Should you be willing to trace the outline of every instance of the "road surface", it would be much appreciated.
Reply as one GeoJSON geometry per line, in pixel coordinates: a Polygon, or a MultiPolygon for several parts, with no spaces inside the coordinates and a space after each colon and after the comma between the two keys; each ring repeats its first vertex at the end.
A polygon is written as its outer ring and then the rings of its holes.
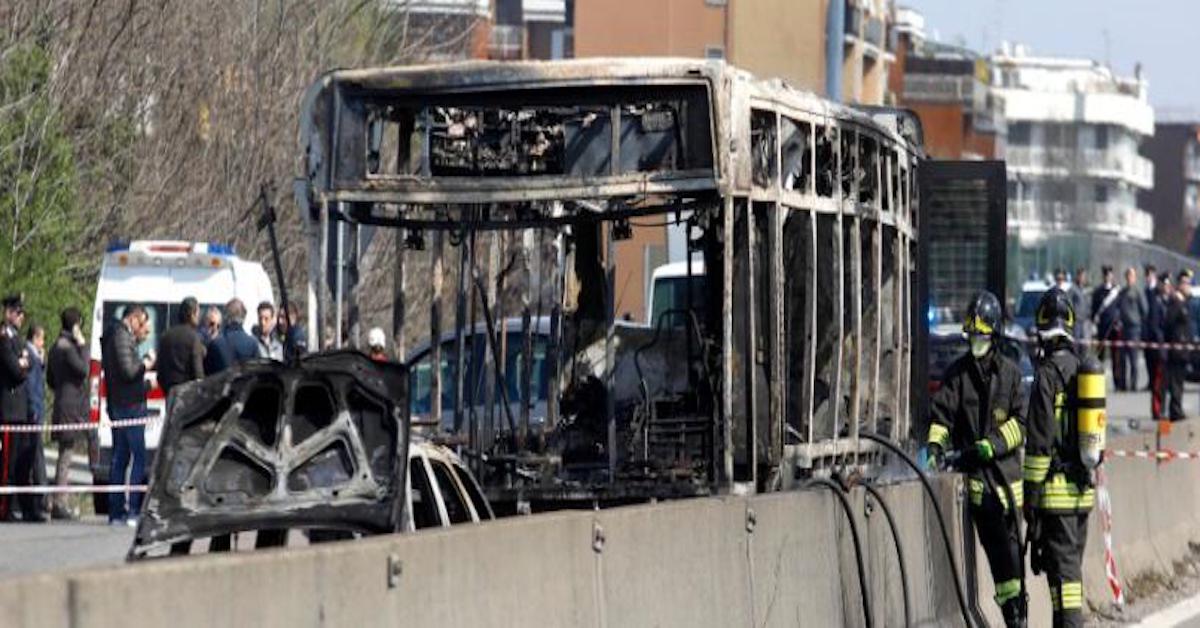
{"type": "Polygon", "coordinates": [[[0,565],[0,578],[26,574],[51,572],[82,567],[121,564],[132,542],[134,529],[124,526],[109,526],[101,517],[91,517],[78,522],[55,522],[44,524],[14,523],[0,524],[0,545],[3,555],[0,565]]]}

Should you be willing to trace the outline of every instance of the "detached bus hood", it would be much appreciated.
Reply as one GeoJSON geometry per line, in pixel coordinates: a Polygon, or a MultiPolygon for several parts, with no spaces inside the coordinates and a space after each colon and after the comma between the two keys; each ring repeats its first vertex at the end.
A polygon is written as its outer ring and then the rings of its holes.
{"type": "Polygon", "coordinates": [[[373,362],[358,352],[342,351],[305,356],[296,366],[258,360],[171,390],[158,454],[151,473],[149,491],[129,559],[140,559],[178,543],[237,532],[302,529],[378,534],[400,530],[404,517],[408,438],[408,369],[398,364],[373,362]]]}

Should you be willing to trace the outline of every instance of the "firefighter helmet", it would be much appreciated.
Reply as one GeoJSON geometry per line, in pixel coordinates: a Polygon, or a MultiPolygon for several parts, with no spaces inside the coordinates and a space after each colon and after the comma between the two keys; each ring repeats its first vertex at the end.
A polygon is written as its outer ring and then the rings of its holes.
{"type": "Polygon", "coordinates": [[[1042,295],[1035,313],[1035,326],[1041,336],[1057,332],[1069,336],[1073,334],[1075,323],[1075,312],[1070,300],[1062,290],[1053,286],[1042,295]]]}
{"type": "Polygon", "coordinates": [[[995,295],[986,290],[978,293],[973,297],[967,307],[963,330],[966,334],[987,335],[996,335],[1002,333],[1002,311],[1000,303],[995,295]]]}

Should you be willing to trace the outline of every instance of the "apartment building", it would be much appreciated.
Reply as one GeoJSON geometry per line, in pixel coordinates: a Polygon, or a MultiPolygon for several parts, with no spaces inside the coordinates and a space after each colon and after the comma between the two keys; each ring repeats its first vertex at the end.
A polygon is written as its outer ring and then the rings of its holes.
{"type": "Polygon", "coordinates": [[[926,151],[932,158],[949,160],[1004,159],[1007,129],[1003,100],[991,86],[991,63],[986,57],[971,50],[926,39],[924,17],[913,9],[901,8],[896,11],[896,62],[890,67],[889,90],[896,95],[900,105],[914,111],[922,122],[926,151]]]}
{"type": "Polygon", "coordinates": [[[429,37],[431,41],[438,41],[439,45],[431,56],[431,61],[448,61],[487,58],[491,23],[491,0],[382,0],[383,7],[393,7],[406,21],[407,26],[414,37],[429,37]]]}
{"type": "Polygon", "coordinates": [[[385,6],[391,6],[403,14],[413,32],[422,36],[426,32],[432,38],[443,42],[440,48],[433,56],[434,60],[449,61],[467,58],[502,60],[541,59],[559,59],[573,57],[572,10],[573,0],[383,0],[385,6]]]}
{"type": "Polygon", "coordinates": [[[1132,77],[1117,76],[1111,69],[1092,60],[1030,56],[1022,46],[1004,47],[992,59],[992,83],[1003,102],[1008,123],[1006,158],[1008,163],[1009,230],[1025,243],[1061,231],[1093,233],[1142,242],[1152,240],[1154,228],[1152,215],[1138,206],[1138,193],[1154,186],[1154,168],[1150,161],[1139,154],[1140,145],[1154,132],[1154,112],[1147,100],[1147,83],[1137,74],[1132,77]]]}
{"type": "Polygon", "coordinates": [[[1139,204],[1153,215],[1154,223],[1153,239],[1155,243],[1175,251],[1200,257],[1200,241],[1195,230],[1200,220],[1200,122],[1169,122],[1156,124],[1153,135],[1143,144],[1142,151],[1153,163],[1154,185],[1152,189],[1139,191],[1139,204]]]}
{"type": "Polygon", "coordinates": [[[894,59],[892,29],[893,0],[575,0],[574,13],[575,55],[581,57],[610,56],[676,56],[724,59],[761,77],[779,77],[796,86],[851,103],[883,104],[886,98],[888,66],[894,59]]]}
{"type": "Polygon", "coordinates": [[[489,58],[496,60],[539,59],[546,60],[570,58],[574,56],[573,43],[573,0],[495,0],[494,20],[490,30],[488,52],[489,58]]]}

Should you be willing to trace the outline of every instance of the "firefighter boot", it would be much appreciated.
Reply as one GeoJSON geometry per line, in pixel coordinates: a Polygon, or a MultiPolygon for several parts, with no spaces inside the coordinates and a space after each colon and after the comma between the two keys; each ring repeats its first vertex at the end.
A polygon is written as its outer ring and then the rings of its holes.
{"type": "Polygon", "coordinates": [[[1001,609],[1004,621],[1007,628],[1026,628],[1027,606],[1025,596],[1017,596],[1007,601],[1001,605],[1001,609]]]}

